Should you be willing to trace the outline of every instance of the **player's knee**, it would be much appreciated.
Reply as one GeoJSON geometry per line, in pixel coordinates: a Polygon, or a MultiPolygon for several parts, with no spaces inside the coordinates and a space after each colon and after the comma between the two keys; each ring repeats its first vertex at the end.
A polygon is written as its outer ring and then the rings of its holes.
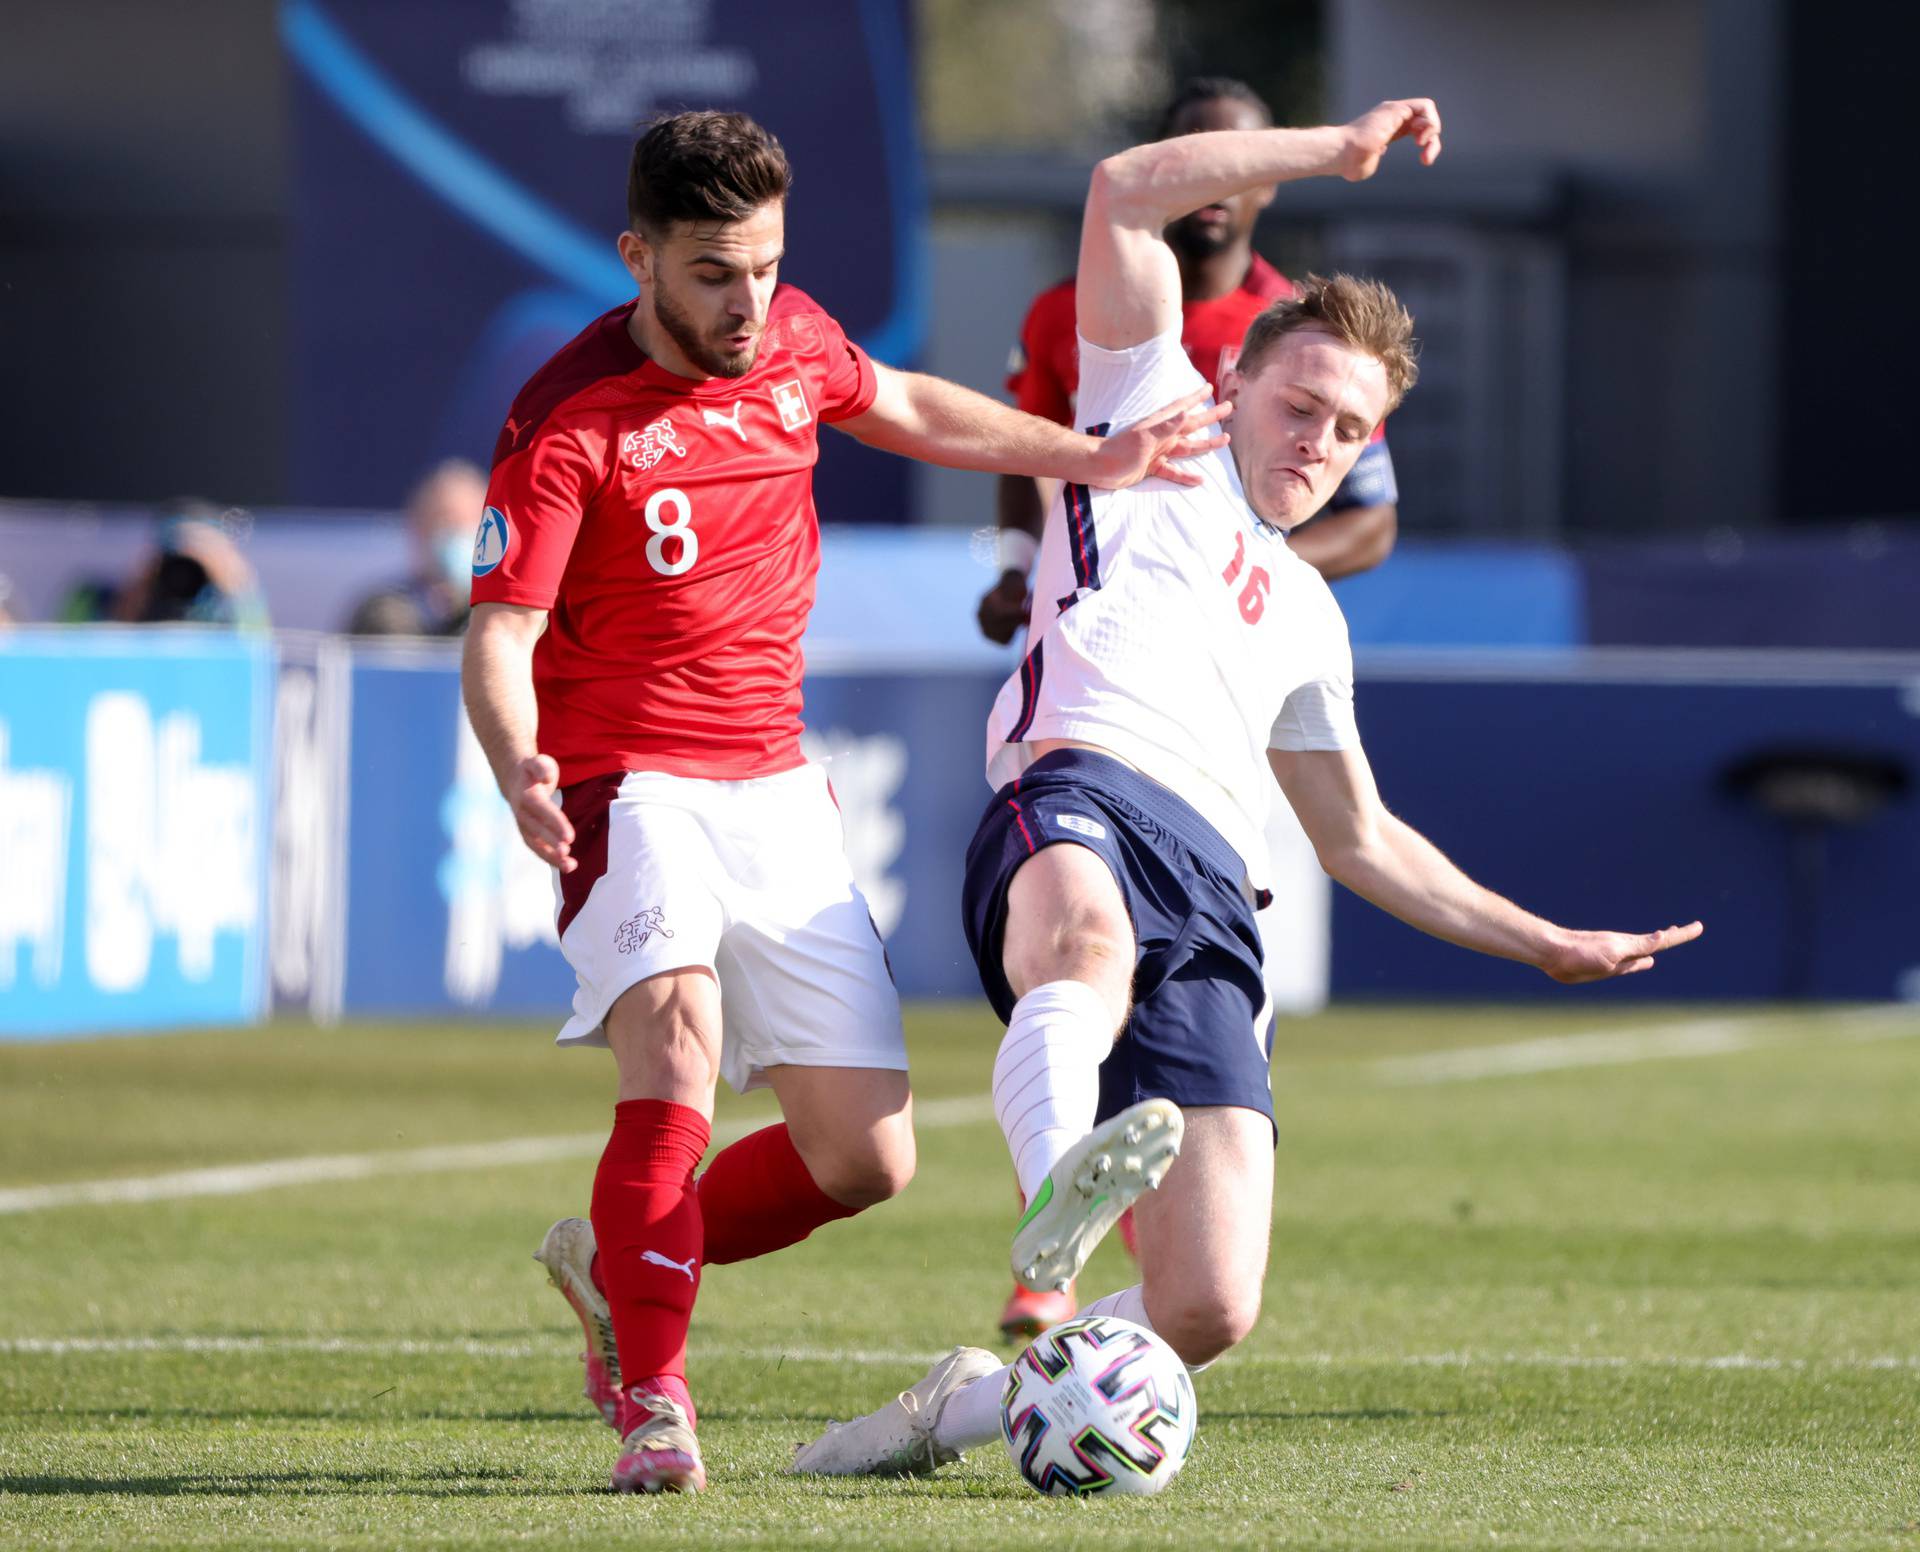
{"type": "Polygon", "coordinates": [[[869,1135],[852,1138],[807,1164],[820,1190],[844,1206],[864,1211],[901,1193],[914,1176],[917,1155],[910,1125],[885,1125],[869,1135]]]}
{"type": "Polygon", "coordinates": [[[1241,1293],[1219,1291],[1175,1300],[1171,1309],[1153,1312],[1154,1328],[1186,1364],[1195,1365],[1209,1363],[1240,1343],[1252,1330],[1259,1315],[1259,1296],[1256,1289],[1241,1293]]]}
{"type": "Polygon", "coordinates": [[[1132,972],[1132,944],[1107,924],[1095,921],[1080,921],[1020,940],[1008,937],[1009,982],[1020,991],[1058,980],[1074,980],[1093,987],[1111,1002],[1124,1009],[1132,972]]]}

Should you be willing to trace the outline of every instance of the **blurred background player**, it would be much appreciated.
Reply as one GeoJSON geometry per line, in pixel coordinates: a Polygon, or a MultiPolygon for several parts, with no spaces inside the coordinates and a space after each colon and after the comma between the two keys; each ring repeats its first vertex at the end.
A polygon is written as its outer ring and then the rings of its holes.
{"type": "Polygon", "coordinates": [[[348,625],[349,633],[368,635],[457,635],[467,626],[474,536],[485,504],[487,476],[465,459],[449,459],[432,470],[415,488],[406,506],[414,566],[408,575],[367,595],[356,605],[348,625]]]}
{"type": "MultiPolygon", "coordinates": [[[[1276,188],[1263,185],[1212,203],[1169,224],[1164,237],[1179,266],[1183,300],[1182,345],[1217,397],[1222,373],[1235,361],[1248,324],[1272,301],[1295,294],[1292,282],[1253,249],[1253,233],[1276,188]]],[[[1289,548],[1331,581],[1377,567],[1391,553],[1397,534],[1397,485],[1382,425],[1324,510],[1288,536],[1289,548]]],[[[1078,378],[1074,280],[1070,277],[1036,296],[1024,320],[1006,386],[1021,409],[1071,425],[1078,378]]],[[[1028,623],[1031,602],[1029,576],[1052,493],[1034,480],[1002,475],[998,484],[998,558],[1003,574],[978,603],[982,634],[1003,645],[1028,623]]],[[[1273,115],[1264,99],[1242,80],[1203,75],[1189,80],[1162,112],[1154,137],[1271,127],[1273,115]]],[[[1075,1290],[1032,1290],[1015,1284],[998,1322],[1006,1339],[1028,1338],[1075,1313],[1075,1290]]],[[[1295,865],[1276,872],[1273,891],[1286,911],[1306,908],[1301,898],[1324,899],[1325,879],[1298,835],[1277,851],[1295,865]]],[[[1274,827],[1298,832],[1289,814],[1275,812],[1274,827]]],[[[1119,1228],[1130,1251],[1134,1243],[1131,1216],[1119,1228]]]]}
{"type": "Polygon", "coordinates": [[[881,449],[958,467],[1122,485],[1168,471],[1163,456],[1220,445],[1189,434],[1219,419],[1197,391],[1130,434],[1082,436],[941,380],[875,364],[810,297],[778,282],[791,173],[781,145],[742,113],[688,112],[658,120],[634,145],[620,255],[641,295],[604,313],[538,371],[516,399],[500,436],[472,561],[473,603],[462,681],[474,730],[528,847],[560,871],[559,943],[579,983],[560,1044],[612,1047],[619,1083],[612,1133],[594,1181],[591,1224],[562,1219],[538,1252],[588,1336],[588,1391],[623,1440],[612,1481],[618,1491],[697,1491],[706,1485],[686,1371],[686,1338],[703,1267],[765,1254],[898,1193],[915,1167],[901,1011],[878,932],[846,861],[840,821],[824,772],[801,754],[801,645],[820,555],[811,484],[822,422],[881,449]],[[721,1150],[696,1183],[720,1075],[736,1088],[771,1087],[785,1119],[721,1150]]]}

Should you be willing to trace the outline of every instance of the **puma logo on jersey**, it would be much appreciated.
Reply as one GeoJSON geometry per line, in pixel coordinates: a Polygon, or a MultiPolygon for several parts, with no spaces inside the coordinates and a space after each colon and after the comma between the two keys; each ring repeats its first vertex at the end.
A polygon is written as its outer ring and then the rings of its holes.
{"type": "Polygon", "coordinates": [[[620,456],[634,467],[644,472],[652,469],[665,459],[669,453],[676,457],[685,458],[688,449],[677,440],[677,432],[669,417],[663,416],[640,431],[629,432],[621,439],[620,456]]]}
{"type": "Polygon", "coordinates": [[[1075,814],[1060,814],[1052,816],[1056,825],[1061,828],[1097,840],[1106,838],[1108,832],[1104,826],[1096,821],[1075,814]]]}
{"type": "Polygon", "coordinates": [[[521,422],[510,416],[505,420],[505,428],[510,434],[510,446],[516,445],[520,438],[532,425],[532,421],[521,422]]]}
{"type": "Polygon", "coordinates": [[[743,443],[748,440],[740,422],[740,416],[744,401],[735,401],[730,415],[723,415],[714,409],[702,406],[703,423],[708,426],[726,427],[732,430],[743,443]]]}
{"type": "Polygon", "coordinates": [[[646,1262],[680,1272],[691,1283],[695,1281],[693,1269],[698,1257],[689,1257],[683,1262],[673,1260],[653,1250],[649,1249],[642,1252],[641,1259],[646,1262]]]}

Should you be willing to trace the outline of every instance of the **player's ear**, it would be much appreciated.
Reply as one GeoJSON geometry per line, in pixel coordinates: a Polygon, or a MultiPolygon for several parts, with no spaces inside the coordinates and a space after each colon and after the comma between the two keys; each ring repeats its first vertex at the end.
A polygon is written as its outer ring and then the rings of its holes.
{"type": "Polygon", "coordinates": [[[1269,206],[1277,194],[1277,185],[1269,185],[1255,191],[1256,209],[1263,210],[1269,206]]]}
{"type": "Polygon", "coordinates": [[[1220,376],[1218,402],[1231,402],[1238,406],[1244,381],[1237,367],[1228,367],[1220,376]]]}
{"type": "Polygon", "coordinates": [[[643,235],[629,228],[620,234],[617,245],[620,258],[637,284],[646,285],[651,282],[654,251],[643,235]]]}

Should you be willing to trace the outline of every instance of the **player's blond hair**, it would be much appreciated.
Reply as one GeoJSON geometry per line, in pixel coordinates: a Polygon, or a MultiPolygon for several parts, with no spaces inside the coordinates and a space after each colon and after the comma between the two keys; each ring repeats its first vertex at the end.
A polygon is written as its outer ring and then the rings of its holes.
{"type": "Polygon", "coordinates": [[[1288,334],[1309,329],[1329,333],[1350,346],[1378,359],[1386,371],[1389,388],[1388,412],[1397,407],[1418,378],[1417,348],[1411,315],[1388,287],[1377,281],[1337,273],[1331,276],[1310,275],[1294,296],[1273,303],[1254,318],[1245,335],[1236,367],[1242,377],[1251,378],[1262,369],[1276,344],[1288,334]]]}

